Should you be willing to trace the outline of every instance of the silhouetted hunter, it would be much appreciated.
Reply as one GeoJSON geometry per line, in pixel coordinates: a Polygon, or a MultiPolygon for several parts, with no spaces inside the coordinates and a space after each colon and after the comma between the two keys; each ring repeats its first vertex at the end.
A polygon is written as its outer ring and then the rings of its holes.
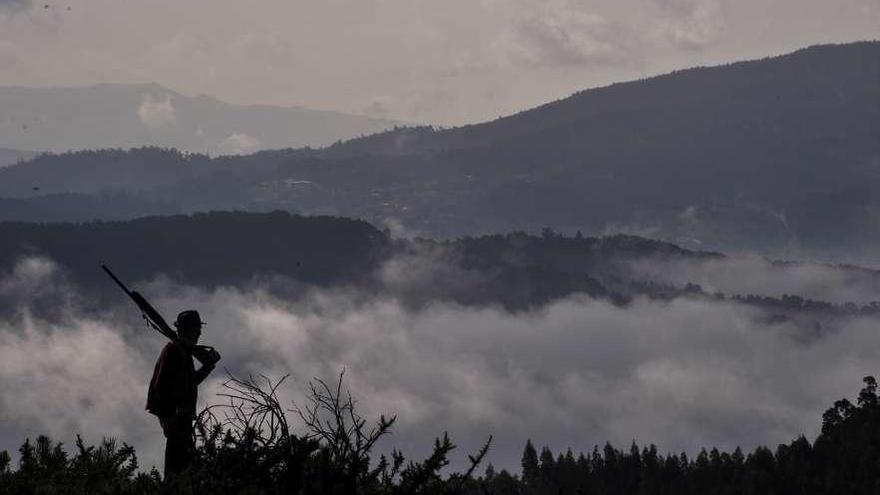
{"type": "Polygon", "coordinates": [[[165,466],[165,479],[172,477],[185,469],[191,461],[194,449],[193,423],[197,399],[197,387],[214,368],[221,356],[213,347],[197,344],[204,323],[196,310],[188,310],[180,313],[175,323],[176,333],[167,323],[161,315],[139,292],[129,290],[106,265],[101,267],[137,305],[148,325],[168,338],[171,342],[166,345],[157,361],[149,387],[146,409],[158,417],[166,439],[165,466]],[[193,357],[203,364],[197,372],[194,367],[193,357]]]}
{"type": "Polygon", "coordinates": [[[192,355],[188,350],[196,345],[201,334],[202,322],[199,313],[194,310],[180,312],[175,323],[179,340],[170,342],[163,349],[156,363],[149,387],[146,410],[157,416],[166,439],[165,462],[165,479],[172,477],[185,469],[190,463],[194,449],[194,439],[193,422],[196,413],[197,387],[212,371],[219,357],[214,350],[215,358],[205,361],[197,371],[194,366],[192,355]]]}

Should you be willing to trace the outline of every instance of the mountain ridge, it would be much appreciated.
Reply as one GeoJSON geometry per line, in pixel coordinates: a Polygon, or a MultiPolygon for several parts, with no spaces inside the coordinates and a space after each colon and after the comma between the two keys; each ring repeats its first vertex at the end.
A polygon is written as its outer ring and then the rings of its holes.
{"type": "MultiPolygon", "coordinates": [[[[456,129],[407,128],[344,142],[325,149],[287,149],[216,159],[161,155],[161,168],[199,171],[166,184],[149,181],[149,151],[51,156],[0,172],[0,197],[32,197],[44,194],[129,194],[172,205],[171,213],[227,209],[262,211],[281,209],[295,212],[360,217],[379,225],[389,221],[413,233],[443,238],[511,230],[539,231],[546,226],[568,234],[580,230],[588,234],[629,233],[662,238],[697,248],[760,252],[775,257],[816,258],[877,264],[876,248],[880,242],[880,199],[875,193],[880,183],[880,41],[816,46],[786,55],[707,68],[699,68],[591,90],[500,120],[456,129]],[[39,170],[75,171],[80,181],[66,182],[39,170]],[[47,182],[37,194],[29,188],[36,178],[47,182]]],[[[33,203],[45,218],[64,220],[70,213],[47,198],[33,203]]],[[[125,217],[124,206],[113,215],[125,217]]]]}
{"type": "MultiPolygon", "coordinates": [[[[614,96],[607,94],[622,90],[639,87],[648,84],[675,82],[679,79],[690,77],[697,74],[718,73],[726,72],[730,69],[747,68],[755,68],[782,61],[799,61],[818,52],[844,50],[864,50],[876,52],[880,46],[880,40],[866,40],[849,43],[819,44],[799,49],[792,52],[763,57],[758,59],[736,61],[718,65],[698,66],[674,70],[666,73],[638,79],[616,82],[607,85],[584,89],[552,101],[492,120],[437,130],[430,126],[424,126],[383,132],[370,136],[348,140],[334,146],[341,149],[351,146],[393,136],[397,134],[405,134],[415,129],[417,137],[430,136],[434,137],[453,136],[491,127],[504,123],[526,120],[543,111],[555,111],[572,103],[594,97],[614,96]]],[[[418,143],[417,139],[403,141],[408,144],[418,143]]],[[[379,150],[367,148],[371,153],[379,150]]]]}

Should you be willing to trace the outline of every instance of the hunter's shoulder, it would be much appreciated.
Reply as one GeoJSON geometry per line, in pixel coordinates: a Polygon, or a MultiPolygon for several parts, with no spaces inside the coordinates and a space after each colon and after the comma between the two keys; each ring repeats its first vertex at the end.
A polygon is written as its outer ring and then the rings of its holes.
{"type": "Polygon", "coordinates": [[[177,343],[173,342],[168,342],[163,348],[160,354],[160,359],[181,359],[187,356],[185,349],[177,343]]]}

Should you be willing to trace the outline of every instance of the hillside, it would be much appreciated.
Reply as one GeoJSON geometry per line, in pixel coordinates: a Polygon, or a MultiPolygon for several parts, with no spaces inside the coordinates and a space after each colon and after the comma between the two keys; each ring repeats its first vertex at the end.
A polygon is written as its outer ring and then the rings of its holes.
{"type": "MultiPolygon", "coordinates": [[[[880,41],[813,47],[782,56],[715,67],[690,69],[662,76],[585,91],[541,107],[487,123],[453,129],[407,128],[346,142],[323,150],[285,150],[215,160],[170,153],[148,157],[145,150],[60,155],[0,171],[0,195],[12,198],[66,193],[135,195],[139,199],[172,205],[167,211],[193,212],[210,209],[281,210],[359,217],[379,224],[389,219],[415,233],[443,237],[548,227],[571,234],[578,230],[594,235],[622,232],[662,238],[698,249],[753,250],[776,256],[812,256],[850,261],[876,261],[875,248],[880,240],[877,191],[880,180],[880,41]],[[40,181],[55,184],[36,193],[27,185],[40,181]],[[78,180],[60,180],[63,171],[78,180]]],[[[73,219],[50,198],[36,198],[28,208],[40,210],[41,218],[73,219]]]]}
{"type": "MultiPolygon", "coordinates": [[[[669,74],[582,91],[568,97],[489,122],[438,131],[421,128],[382,133],[334,145],[338,151],[400,153],[475,148],[516,141],[534,142],[524,136],[542,136],[545,132],[590,123],[596,126],[615,123],[630,123],[629,130],[647,130],[674,123],[676,128],[666,132],[680,133],[679,125],[692,132],[710,133],[741,126],[747,122],[762,122],[772,116],[793,119],[793,112],[800,112],[802,116],[814,115],[817,110],[852,111],[857,104],[865,104],[857,116],[864,118],[874,115],[878,108],[876,80],[880,75],[877,59],[880,42],[875,41],[836,45],[817,45],[784,55],[711,67],[699,67],[676,71],[669,74]],[[638,124],[636,116],[653,117],[638,124]]],[[[607,132],[619,132],[627,129],[611,129],[607,132]]]]}
{"type": "Polygon", "coordinates": [[[22,161],[28,160],[36,156],[38,153],[29,152],[6,148],[0,148],[0,167],[15,164],[22,161]]]}
{"type": "MultiPolygon", "coordinates": [[[[149,217],[130,221],[48,224],[0,221],[0,277],[14,272],[20,260],[36,256],[53,260],[92,305],[106,296],[117,301],[119,293],[98,267],[105,262],[134,284],[147,282],[161,276],[196,287],[212,288],[222,286],[247,287],[254,283],[285,296],[300,294],[304,288],[358,288],[395,298],[408,305],[420,306],[441,301],[480,307],[500,305],[512,311],[535,308],[577,293],[623,305],[638,297],[667,300],[683,297],[724,299],[765,309],[773,317],[807,321],[811,325],[831,317],[880,313],[880,272],[845,266],[801,266],[797,264],[765,261],[758,269],[775,281],[755,295],[748,286],[723,284],[730,276],[716,270],[720,266],[737,267],[740,262],[718,253],[684,249],[673,244],[634,236],[569,237],[547,230],[540,237],[517,232],[444,241],[395,239],[364,221],[337,217],[307,217],[280,212],[261,214],[237,212],[215,212],[204,214],[149,217]],[[811,290],[802,273],[818,270],[841,282],[825,286],[825,294],[859,294],[860,306],[845,296],[836,304],[810,299],[811,290]],[[661,275],[668,272],[690,273],[682,276],[661,275]],[[698,283],[716,287],[703,289],[698,283]],[[710,262],[709,271],[700,268],[710,262]]],[[[16,308],[15,299],[0,304],[0,313],[16,308]]]]}
{"type": "Polygon", "coordinates": [[[429,155],[460,174],[448,177],[447,190],[476,189],[468,207],[504,225],[536,228],[542,224],[599,231],[609,229],[658,234],[683,241],[694,239],[715,246],[835,248],[852,243],[875,245],[879,234],[871,222],[880,161],[880,42],[833,46],[817,46],[779,57],[718,67],[689,69],[664,76],[586,91],[520,114],[483,124],[438,132],[419,129],[375,136],[337,146],[339,154],[376,153],[429,155]]]}

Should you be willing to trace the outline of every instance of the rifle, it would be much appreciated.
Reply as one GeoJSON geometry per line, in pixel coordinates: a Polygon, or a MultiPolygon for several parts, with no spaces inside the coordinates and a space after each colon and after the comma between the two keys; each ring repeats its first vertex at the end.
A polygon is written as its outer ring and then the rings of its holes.
{"type": "Polygon", "coordinates": [[[179,338],[176,332],[172,329],[161,315],[139,292],[130,290],[125,285],[107,266],[102,264],[101,267],[113,280],[135,303],[141,311],[144,319],[148,325],[166,337],[173,342],[180,345],[199,361],[205,365],[214,365],[219,359],[219,355],[213,347],[204,345],[192,345],[179,338]]]}

